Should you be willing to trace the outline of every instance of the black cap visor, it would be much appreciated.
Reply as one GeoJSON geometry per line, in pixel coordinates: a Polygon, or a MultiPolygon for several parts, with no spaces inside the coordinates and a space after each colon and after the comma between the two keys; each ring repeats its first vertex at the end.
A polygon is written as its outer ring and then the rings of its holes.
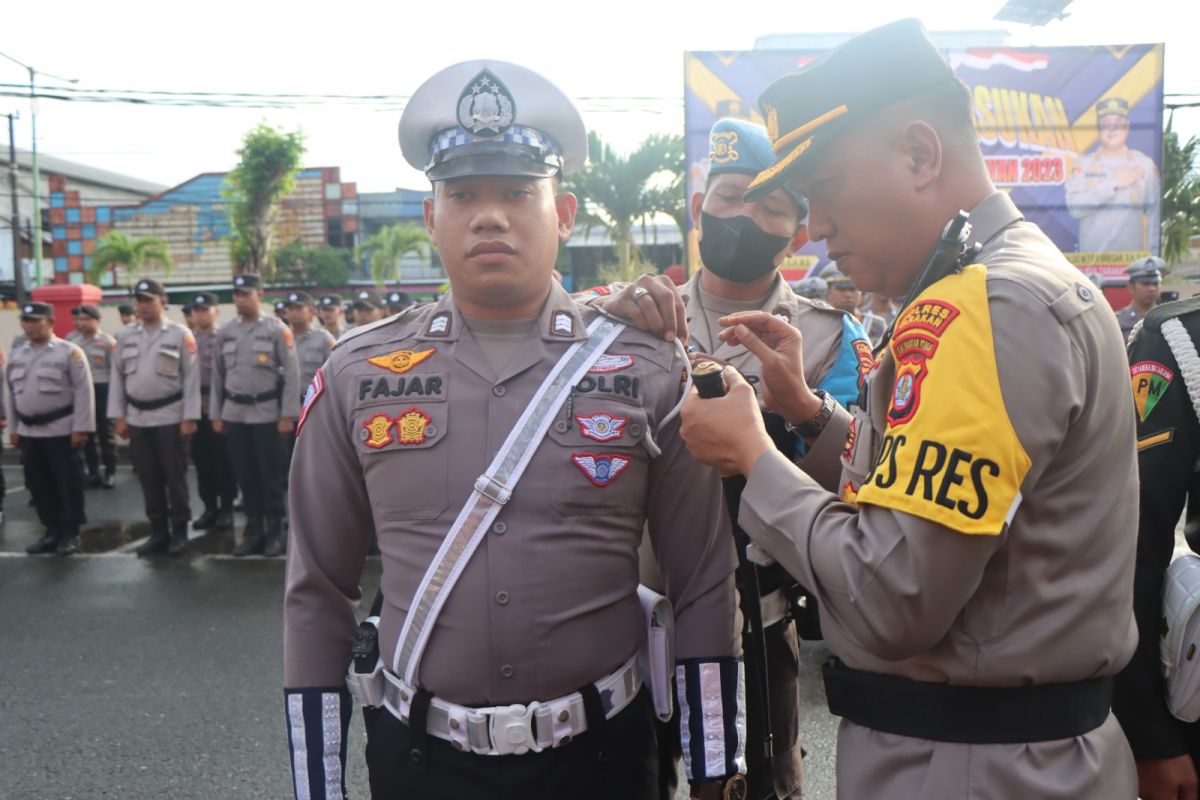
{"type": "Polygon", "coordinates": [[[555,153],[509,142],[498,141],[494,142],[478,142],[453,148],[440,155],[437,161],[426,170],[427,177],[432,181],[474,176],[507,176],[544,178],[559,174],[562,169],[562,158],[555,153]]]}

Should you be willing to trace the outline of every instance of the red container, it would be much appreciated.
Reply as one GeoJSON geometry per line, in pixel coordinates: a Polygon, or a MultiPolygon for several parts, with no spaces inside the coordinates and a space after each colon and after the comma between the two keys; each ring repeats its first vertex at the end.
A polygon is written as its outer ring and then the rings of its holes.
{"type": "MultiPolygon", "coordinates": [[[[102,292],[98,287],[87,284],[56,284],[34,288],[31,293],[32,300],[51,304],[55,310],[55,319],[54,332],[61,337],[65,337],[74,327],[70,311],[75,306],[86,303],[99,304],[102,298],[102,292]]],[[[66,280],[66,274],[55,277],[66,280]]]]}

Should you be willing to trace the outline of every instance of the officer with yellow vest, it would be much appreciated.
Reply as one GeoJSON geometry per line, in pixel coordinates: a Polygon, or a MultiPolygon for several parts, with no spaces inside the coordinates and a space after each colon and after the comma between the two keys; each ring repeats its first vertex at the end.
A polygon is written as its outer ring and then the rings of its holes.
{"type": "Polygon", "coordinates": [[[835,656],[824,668],[829,708],[843,719],[838,738],[838,795],[844,798],[1008,798],[1129,800],[1138,790],[1130,748],[1111,710],[1112,678],[1131,656],[1136,638],[1131,595],[1138,488],[1123,342],[1115,317],[1098,292],[990,181],[973,131],[970,98],[916,20],[904,20],[864,33],[770,85],[759,100],[779,161],[751,183],[750,199],[785,183],[810,199],[809,231],[860,289],[906,298],[856,405],[828,410],[804,381],[801,334],[767,312],[725,316],[723,339],[744,344],[762,360],[762,398],[786,420],[842,442],[840,493],[828,492],[775,448],[763,428],[754,389],[732,369],[724,370],[729,394],[719,399],[688,398],[682,432],[698,459],[747,477],[739,519],[765,561],[776,560],[819,597],[824,638],[835,656]],[[953,258],[923,271],[948,222],[961,210],[969,212],[972,264],[955,272],[953,258]]]}

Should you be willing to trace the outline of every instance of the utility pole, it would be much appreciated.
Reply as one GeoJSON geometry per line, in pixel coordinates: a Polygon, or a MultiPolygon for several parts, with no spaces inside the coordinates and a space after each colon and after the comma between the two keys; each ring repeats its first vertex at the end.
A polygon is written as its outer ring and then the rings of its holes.
{"type": "Polygon", "coordinates": [[[16,299],[19,304],[23,304],[26,300],[24,281],[24,272],[20,254],[20,218],[18,206],[18,168],[16,156],[14,124],[15,114],[9,112],[8,117],[10,171],[9,175],[11,198],[11,215],[10,219],[13,243],[12,250],[16,295],[16,299]]]}

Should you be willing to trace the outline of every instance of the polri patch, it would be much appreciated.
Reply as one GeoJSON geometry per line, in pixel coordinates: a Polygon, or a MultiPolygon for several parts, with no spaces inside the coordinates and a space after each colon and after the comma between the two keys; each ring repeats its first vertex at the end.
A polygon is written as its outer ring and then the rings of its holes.
{"type": "Polygon", "coordinates": [[[626,369],[634,365],[635,361],[634,356],[619,354],[603,354],[588,371],[590,373],[607,373],[626,369]]]}
{"type": "Polygon", "coordinates": [[[409,349],[398,350],[387,354],[367,359],[368,363],[396,374],[402,374],[424,361],[436,353],[436,347],[423,351],[416,351],[409,349]]]}
{"type": "Polygon", "coordinates": [[[580,427],[580,435],[598,442],[606,442],[618,439],[623,435],[625,426],[628,422],[628,417],[616,416],[601,412],[588,415],[575,415],[576,420],[580,427]]]}
{"type": "Polygon", "coordinates": [[[929,372],[929,362],[937,351],[941,338],[949,326],[961,312],[952,304],[939,299],[930,298],[918,302],[899,317],[895,326],[891,347],[896,364],[895,381],[887,415],[889,425],[898,426],[911,420],[919,408],[921,396],[921,387],[929,372]]]}
{"type": "Polygon", "coordinates": [[[1146,360],[1135,363],[1130,367],[1133,395],[1140,422],[1144,422],[1157,404],[1174,378],[1174,372],[1159,362],[1146,360]]]}
{"type": "Polygon", "coordinates": [[[618,455],[600,455],[589,453],[572,453],[572,460],[584,473],[593,484],[599,487],[608,486],[633,460],[629,457],[618,455]]]}
{"type": "Polygon", "coordinates": [[[395,420],[395,424],[399,445],[416,445],[424,443],[427,438],[427,430],[432,417],[420,409],[413,407],[401,413],[395,420]]]}
{"type": "Polygon", "coordinates": [[[295,434],[298,438],[311,408],[323,393],[325,388],[325,381],[322,368],[318,368],[306,391],[302,404],[301,412],[296,427],[295,434]]]}

